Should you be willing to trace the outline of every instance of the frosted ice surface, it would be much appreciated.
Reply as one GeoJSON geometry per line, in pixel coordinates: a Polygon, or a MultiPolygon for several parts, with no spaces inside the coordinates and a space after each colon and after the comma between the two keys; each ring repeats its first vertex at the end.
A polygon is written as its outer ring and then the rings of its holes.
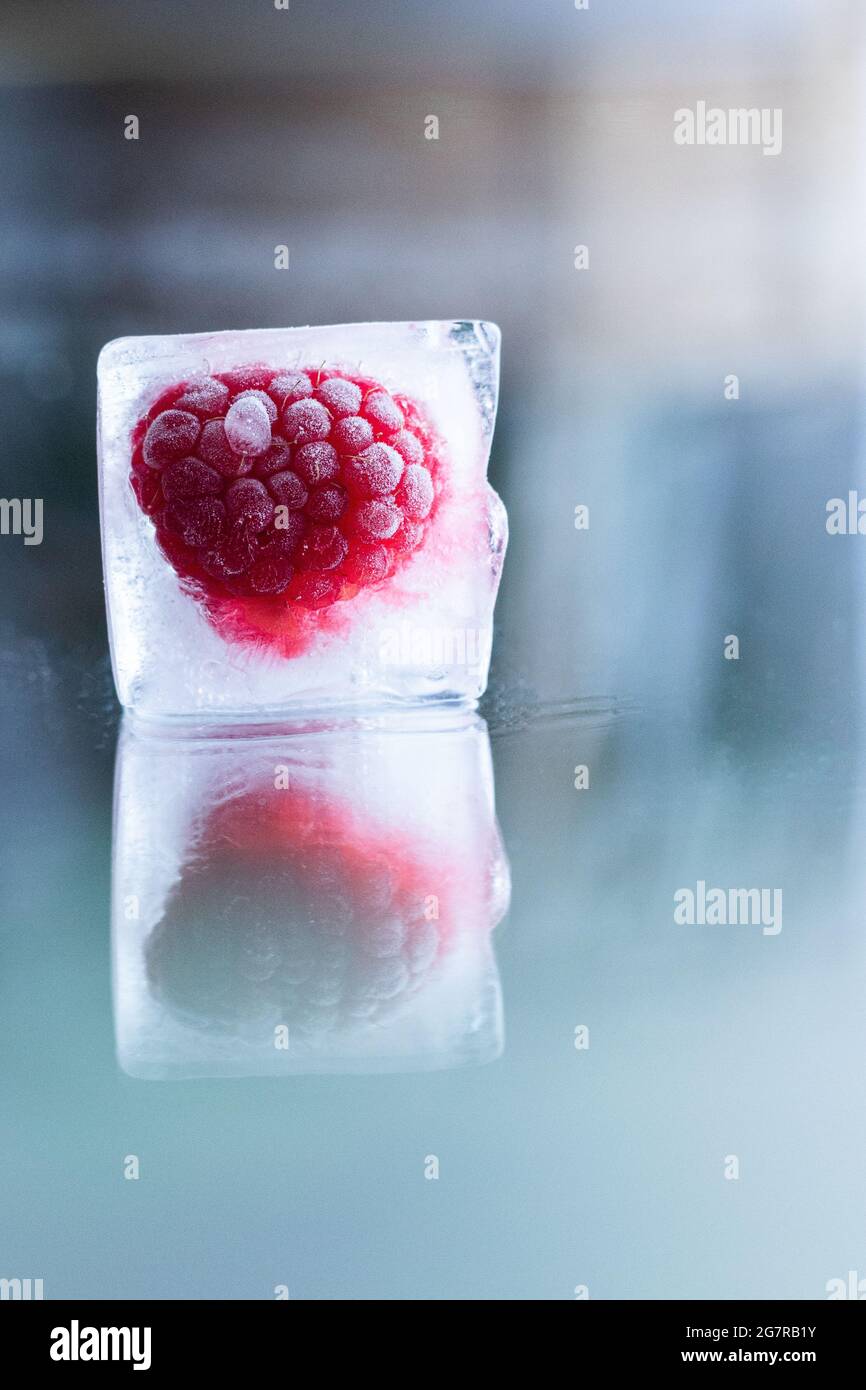
{"type": "Polygon", "coordinates": [[[270,716],[299,708],[476,700],[485,688],[492,636],[492,616],[507,535],[504,507],[485,479],[498,391],[499,331],[492,323],[461,321],[347,325],[120,339],[104,347],[98,365],[100,492],[105,572],[113,667],[120,701],[146,717],[270,716]],[[163,478],[164,513],[155,478],[130,481],[133,431],[146,414],[151,421],[142,445],[144,471],[163,478]],[[440,467],[432,499],[428,461],[410,410],[414,404],[436,438],[440,467]],[[153,407],[163,394],[184,385],[183,393],[153,419],[153,407]],[[184,547],[196,548],[199,579],[184,570],[184,547]],[[209,602],[207,583],[221,586],[222,606],[209,602]],[[244,380],[238,369],[254,366],[268,369],[244,380]],[[356,537],[347,551],[332,531],[356,537]],[[273,545],[258,529],[273,528],[273,545]],[[231,390],[217,377],[230,374],[231,390]]]}

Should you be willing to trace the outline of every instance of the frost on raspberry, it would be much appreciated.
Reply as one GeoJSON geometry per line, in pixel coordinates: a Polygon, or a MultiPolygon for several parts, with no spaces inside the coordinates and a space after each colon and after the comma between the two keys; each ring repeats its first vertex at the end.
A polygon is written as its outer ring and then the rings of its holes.
{"type": "Polygon", "coordinates": [[[345,612],[363,591],[385,586],[420,547],[435,521],[444,465],[442,447],[419,405],[371,380],[321,366],[277,369],[260,364],[194,377],[167,389],[134,428],[130,482],[141,510],[154,522],[159,549],[225,640],[263,645],[287,657],[303,651],[330,611],[345,612]]]}

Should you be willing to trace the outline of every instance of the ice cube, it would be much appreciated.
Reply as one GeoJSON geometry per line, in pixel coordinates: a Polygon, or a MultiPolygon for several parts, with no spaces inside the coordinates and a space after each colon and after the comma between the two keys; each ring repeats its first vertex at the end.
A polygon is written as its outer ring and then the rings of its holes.
{"type": "Polygon", "coordinates": [[[184,732],[148,721],[127,720],[120,739],[115,804],[112,923],[116,1030],[119,1062],[131,1075],[154,1078],[331,1071],[422,1070],[489,1061],[502,1050],[501,994],[489,936],[508,905],[508,868],[495,819],[489,740],[484,722],[464,711],[437,708],[275,728],[184,732]]]}
{"type": "Polygon", "coordinates": [[[486,687],[493,611],[507,535],[504,507],[485,479],[498,390],[499,330],[481,321],[371,324],[119,339],[103,348],[98,364],[100,495],[105,576],[113,666],[120,702],[144,716],[242,716],[262,719],[297,709],[435,701],[473,703],[486,687]]]}

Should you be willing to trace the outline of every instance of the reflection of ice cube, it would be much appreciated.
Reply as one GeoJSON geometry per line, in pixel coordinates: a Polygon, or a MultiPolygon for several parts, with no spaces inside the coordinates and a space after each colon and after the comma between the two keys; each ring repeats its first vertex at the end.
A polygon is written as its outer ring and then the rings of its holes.
{"type": "Polygon", "coordinates": [[[493,609],[507,536],[506,512],[485,479],[498,392],[499,332],[495,325],[476,321],[371,324],[119,339],[103,348],[98,365],[100,486],[104,563],[114,675],[121,703],[149,716],[264,714],[348,703],[368,705],[425,700],[476,700],[485,687],[490,654],[493,609]],[[156,546],[153,522],[139,508],[129,483],[131,430],[165,388],[177,383],[259,362],[283,370],[317,363],[371,377],[417,401],[445,443],[447,482],[423,545],[391,580],[331,606],[304,654],[280,658],[253,645],[230,641],[218,631],[156,546]]]}
{"type": "Polygon", "coordinates": [[[420,1070],[486,1062],[501,1052],[501,1001],[489,934],[508,904],[508,869],[495,820],[489,745],[485,725],[472,716],[432,712],[286,730],[210,732],[190,737],[126,726],[121,737],[116,788],[113,893],[114,996],[119,1060],[127,1073],[148,1078],[339,1071],[420,1070]]]}

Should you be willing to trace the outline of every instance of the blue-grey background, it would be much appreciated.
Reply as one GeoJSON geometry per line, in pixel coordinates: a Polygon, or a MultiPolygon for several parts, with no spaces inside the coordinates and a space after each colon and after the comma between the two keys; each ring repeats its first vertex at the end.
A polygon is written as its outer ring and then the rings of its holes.
{"type": "Polygon", "coordinates": [[[2,940],[0,944],[0,1277],[44,1278],[46,1297],[267,1298],[284,1282],[296,1298],[567,1298],[584,1283],[593,1297],[824,1297],[827,1280],[866,1273],[864,1163],[864,642],[866,538],[826,535],[826,500],[866,486],[863,462],[863,13],[852,0],[597,1],[355,3],[114,3],[6,0],[0,39],[0,492],[45,498],[45,542],[0,536],[2,940]],[[108,930],[112,765],[117,717],[107,666],[99,562],[93,437],[96,351],[118,334],[374,319],[496,318],[504,332],[503,398],[491,472],[512,517],[489,701],[499,812],[515,885],[512,912],[495,934],[506,1016],[506,1053],[490,1067],[425,1075],[144,1083],[123,1076],[113,1055],[108,930]],[[784,889],[784,929],[674,927],[672,893],[697,881],[784,889]],[[783,151],[674,146],[673,111],[701,100],[721,106],[781,107],[783,151]],[[142,1180],[123,1181],[124,1154],[141,1155],[142,1180]],[[291,271],[274,271],[273,247],[290,245],[291,271]],[[590,531],[573,530],[576,504],[590,505],[590,531]],[[740,661],[722,659],[726,634],[740,636],[740,661]],[[590,790],[574,791],[575,764],[591,767],[590,790]],[[423,1180],[426,1154],[440,1156],[440,1181],[423,1180]],[[122,139],[128,113],[140,117],[140,141],[122,139]],[[440,141],[424,141],[426,115],[439,115],[440,141]],[[590,1026],[590,1050],[574,1051],[576,1025],[590,1026]],[[740,400],[724,399],[726,374],[740,376],[740,400]],[[722,1176],[727,1154],[740,1157],[739,1181],[722,1176]],[[590,247],[589,269],[574,270],[575,245],[590,247]]]}

